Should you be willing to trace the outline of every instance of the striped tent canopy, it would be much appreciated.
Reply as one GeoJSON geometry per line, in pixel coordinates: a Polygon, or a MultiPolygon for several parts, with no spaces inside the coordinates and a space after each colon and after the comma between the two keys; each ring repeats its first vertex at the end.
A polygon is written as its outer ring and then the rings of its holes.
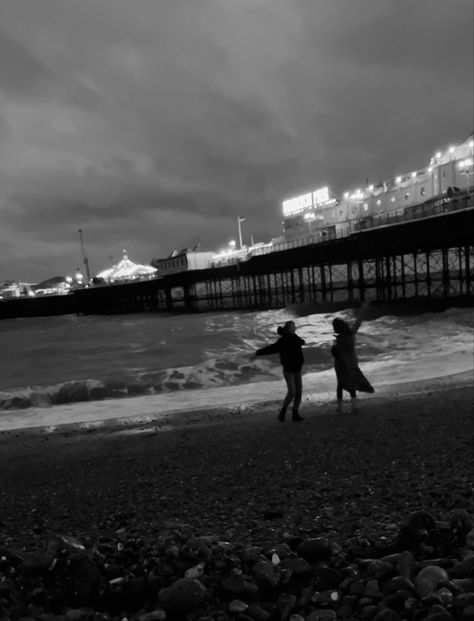
{"type": "Polygon", "coordinates": [[[115,281],[135,279],[144,276],[149,276],[157,272],[156,268],[149,265],[145,265],[137,264],[129,260],[126,250],[123,250],[123,257],[121,261],[110,268],[104,270],[97,274],[97,278],[102,278],[107,281],[115,281]]]}

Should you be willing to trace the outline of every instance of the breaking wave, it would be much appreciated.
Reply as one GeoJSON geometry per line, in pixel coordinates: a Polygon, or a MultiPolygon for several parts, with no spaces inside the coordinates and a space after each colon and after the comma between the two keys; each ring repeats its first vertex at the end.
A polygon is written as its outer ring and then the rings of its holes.
{"type": "MultiPolygon", "coordinates": [[[[269,381],[281,378],[281,369],[277,356],[253,358],[255,349],[276,340],[276,327],[291,317],[288,309],[250,313],[226,313],[180,316],[133,315],[125,317],[78,317],[72,316],[5,321],[0,323],[0,337],[5,361],[10,361],[0,375],[0,411],[31,408],[196,389],[205,389],[269,381]]],[[[357,337],[357,349],[361,363],[382,368],[388,373],[400,365],[408,365],[415,370],[428,361],[439,360],[441,373],[449,374],[450,361],[472,360],[473,340],[472,309],[452,308],[442,312],[403,316],[387,314],[372,318],[364,323],[357,337]]],[[[307,341],[304,351],[306,372],[322,371],[332,367],[330,351],[333,339],[331,323],[334,314],[310,314],[295,318],[298,334],[307,341]]],[[[337,314],[349,319],[352,315],[350,309],[337,314]]]]}
{"type": "MultiPolygon", "coordinates": [[[[22,409],[32,407],[45,407],[78,402],[127,397],[149,394],[156,394],[181,390],[205,388],[243,384],[253,381],[266,381],[282,376],[275,355],[272,360],[260,358],[251,361],[250,356],[244,357],[210,359],[200,365],[168,369],[152,372],[139,373],[120,379],[90,379],[72,380],[50,385],[38,385],[16,388],[0,391],[0,410],[22,409]]],[[[305,353],[311,361],[307,366],[307,370],[315,370],[327,368],[329,358],[327,348],[308,348],[305,353]]]]}

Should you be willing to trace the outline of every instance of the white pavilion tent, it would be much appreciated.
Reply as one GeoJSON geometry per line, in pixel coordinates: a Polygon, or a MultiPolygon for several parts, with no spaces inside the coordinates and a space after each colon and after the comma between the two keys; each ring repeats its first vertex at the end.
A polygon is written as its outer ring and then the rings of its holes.
{"type": "Polygon", "coordinates": [[[131,280],[146,276],[151,276],[157,272],[156,268],[149,265],[145,265],[137,264],[129,260],[125,249],[124,251],[122,260],[118,263],[110,268],[104,270],[97,274],[97,277],[109,282],[113,282],[127,280],[131,280]]]}

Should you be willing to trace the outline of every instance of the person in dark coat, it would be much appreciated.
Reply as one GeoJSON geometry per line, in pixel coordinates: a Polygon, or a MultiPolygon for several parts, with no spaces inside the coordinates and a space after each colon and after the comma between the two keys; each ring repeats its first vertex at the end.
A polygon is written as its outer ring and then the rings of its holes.
{"type": "Polygon", "coordinates": [[[375,393],[374,389],[370,384],[361,371],[358,365],[358,359],[355,350],[355,336],[362,322],[365,307],[362,307],[354,324],[351,326],[341,318],[337,317],[332,321],[336,339],[332,347],[331,352],[334,358],[334,363],[337,380],[337,396],[338,412],[342,411],[343,390],[348,391],[351,397],[352,412],[356,413],[358,411],[357,400],[357,391],[371,393],[375,393]]]}
{"type": "Polygon", "coordinates": [[[277,331],[280,337],[275,343],[259,349],[256,352],[256,356],[267,355],[278,353],[283,369],[283,373],[287,386],[287,392],[278,416],[280,422],[284,422],[287,409],[292,401],[293,402],[292,413],[292,421],[297,422],[304,420],[299,414],[299,409],[302,398],[302,368],[304,361],[302,347],[306,342],[296,334],[296,327],[294,321],[287,321],[284,326],[280,326],[277,331]]]}

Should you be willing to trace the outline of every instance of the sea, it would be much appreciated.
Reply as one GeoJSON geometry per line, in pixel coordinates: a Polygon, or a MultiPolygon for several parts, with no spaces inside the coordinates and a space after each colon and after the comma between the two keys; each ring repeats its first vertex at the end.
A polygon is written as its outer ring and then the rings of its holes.
{"type": "MultiPolygon", "coordinates": [[[[244,403],[248,401],[279,399],[285,393],[278,356],[254,357],[254,350],[277,340],[277,327],[289,319],[295,320],[298,334],[305,340],[305,386],[307,392],[330,398],[335,382],[330,351],[334,337],[331,323],[336,313],[306,312],[303,316],[292,308],[254,312],[229,312],[170,315],[149,313],[109,316],[62,316],[0,320],[0,429],[10,427],[14,418],[16,427],[40,425],[45,412],[62,412],[60,422],[79,422],[87,404],[101,403],[101,417],[109,403],[146,397],[157,411],[244,403]]],[[[374,387],[406,381],[425,380],[473,370],[473,312],[471,308],[451,308],[438,312],[421,312],[399,316],[386,307],[382,314],[373,315],[363,323],[357,336],[357,349],[361,367],[374,387]]],[[[350,308],[336,314],[349,321],[354,319],[350,308]]],[[[120,411],[133,411],[133,401],[126,401],[120,411]]]]}

